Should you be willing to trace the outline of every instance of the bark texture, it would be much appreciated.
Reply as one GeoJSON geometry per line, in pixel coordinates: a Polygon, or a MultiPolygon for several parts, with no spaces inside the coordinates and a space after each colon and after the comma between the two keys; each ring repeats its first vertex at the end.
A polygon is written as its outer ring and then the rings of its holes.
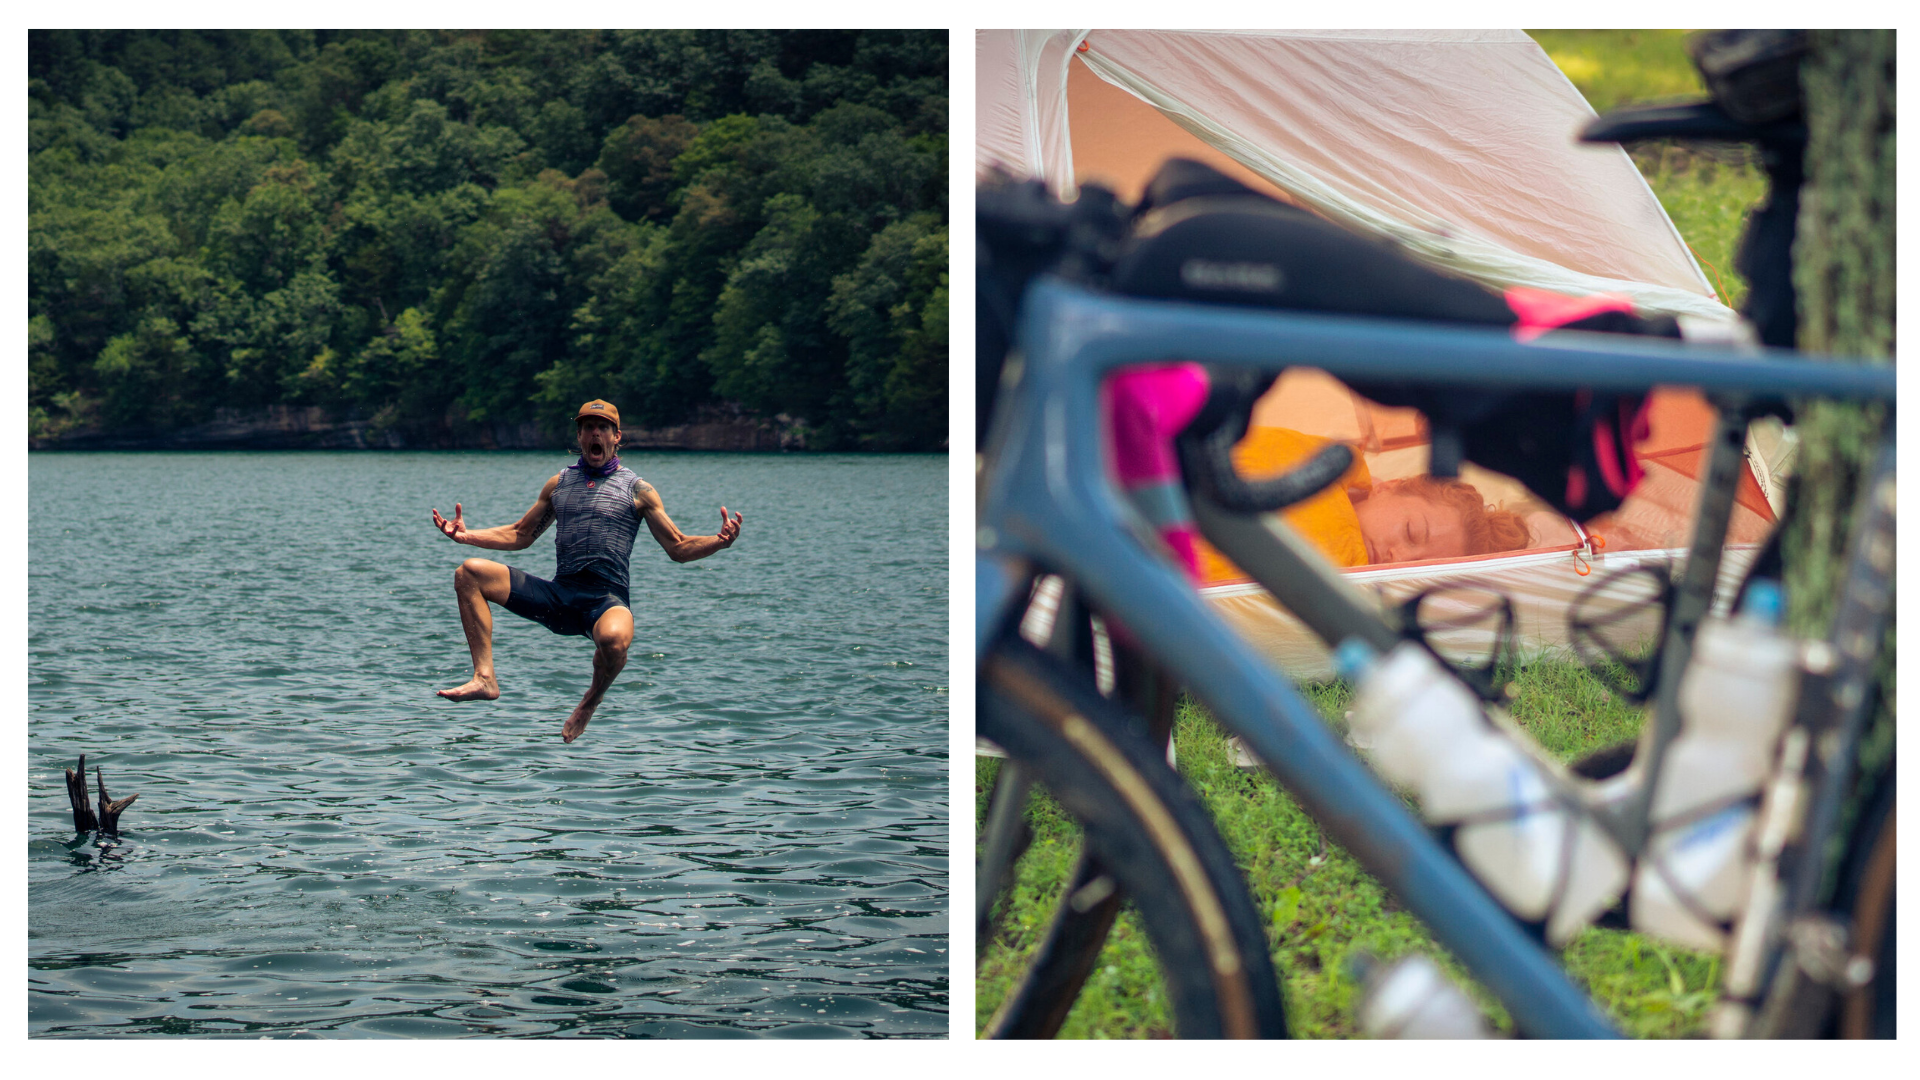
{"type": "MultiPolygon", "coordinates": [[[[1802,69],[1809,140],[1795,251],[1801,350],[1892,362],[1895,339],[1895,33],[1891,30],[1811,31],[1811,52],[1802,69]]],[[[1817,402],[1800,416],[1799,508],[1784,540],[1793,627],[1801,633],[1818,634],[1826,628],[1841,581],[1857,496],[1881,432],[1882,410],[1817,402]]]]}
{"type": "Polygon", "coordinates": [[[85,777],[85,754],[79,756],[78,769],[70,768],[65,770],[66,784],[76,832],[83,834],[91,833],[97,828],[98,820],[89,800],[85,777]]]}
{"type": "MultiPolygon", "coordinates": [[[[1891,30],[1811,31],[1809,56],[1801,68],[1809,136],[1795,253],[1801,350],[1891,363],[1895,349],[1895,139],[1895,32],[1891,30]]],[[[1826,636],[1845,573],[1849,541],[1857,523],[1856,506],[1883,431],[1884,409],[1817,403],[1803,411],[1796,425],[1802,438],[1796,485],[1798,506],[1783,538],[1791,628],[1804,636],[1826,636]]],[[[1876,671],[1877,699],[1855,764],[1863,781],[1878,777],[1895,753],[1895,625],[1890,617],[1876,671]]]]}

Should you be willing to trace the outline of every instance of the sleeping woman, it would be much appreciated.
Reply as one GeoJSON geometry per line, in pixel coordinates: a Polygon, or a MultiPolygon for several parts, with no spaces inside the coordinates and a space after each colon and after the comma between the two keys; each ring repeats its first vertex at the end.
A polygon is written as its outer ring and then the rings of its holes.
{"type": "MultiPolygon", "coordinates": [[[[1281,513],[1284,519],[1340,567],[1464,557],[1526,548],[1531,535],[1524,517],[1512,511],[1487,507],[1478,489],[1461,481],[1421,476],[1374,482],[1363,460],[1357,458],[1353,467],[1337,484],[1281,513]]],[[[1285,428],[1256,426],[1232,451],[1236,470],[1249,478],[1273,477],[1305,459],[1328,441],[1285,428]]],[[[1211,584],[1248,577],[1202,539],[1198,544],[1203,584],[1211,584]]]]}

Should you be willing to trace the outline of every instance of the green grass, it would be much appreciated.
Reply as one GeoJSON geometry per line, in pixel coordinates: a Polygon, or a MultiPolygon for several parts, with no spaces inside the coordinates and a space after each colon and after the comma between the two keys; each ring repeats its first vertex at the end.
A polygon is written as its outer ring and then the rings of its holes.
{"type": "MultiPolygon", "coordinates": [[[[1300,1038],[1353,1038],[1356,987],[1348,976],[1346,960],[1356,949],[1389,959],[1414,951],[1429,954],[1466,986],[1498,1029],[1512,1028],[1505,1012],[1355,860],[1336,845],[1324,841],[1318,825],[1263,772],[1239,770],[1228,761],[1224,735],[1203,709],[1183,701],[1175,732],[1180,771],[1203,799],[1232,851],[1268,924],[1268,947],[1284,982],[1292,1031],[1300,1038]]],[[[1565,966],[1625,1031],[1637,1037],[1679,1037],[1699,1034],[1718,983],[1717,960],[1625,932],[1593,928],[1580,933],[1564,952],[1565,966]]],[[[976,1028],[984,1028],[1042,936],[1079,851],[1079,831],[1054,802],[1041,794],[1028,809],[1035,837],[976,968],[976,1028]]],[[[1552,756],[1564,761],[1636,735],[1640,713],[1617,702],[1578,664],[1542,661],[1518,673],[1512,714],[1552,756]]],[[[1071,1039],[1168,1037],[1172,1030],[1156,962],[1137,915],[1127,907],[1062,1033],[1071,1039]]],[[[1307,687],[1315,706],[1337,727],[1348,700],[1343,685],[1307,687]]],[[[976,760],[976,827],[982,819],[998,760],[976,760]]]]}
{"type": "MultiPolygon", "coordinates": [[[[1659,141],[1630,148],[1630,154],[1724,302],[1737,309],[1748,287],[1732,266],[1746,212],[1766,194],[1764,176],[1746,147],[1699,147],[1659,141]]],[[[1603,113],[1623,104],[1703,99],[1707,93],[1684,49],[1685,30],[1533,30],[1528,32],[1597,111],[1603,113]]]]}
{"type": "Polygon", "coordinates": [[[1527,34],[1536,41],[1598,113],[1627,104],[1705,97],[1704,87],[1685,49],[1686,30],[1527,30],[1527,34]]]}

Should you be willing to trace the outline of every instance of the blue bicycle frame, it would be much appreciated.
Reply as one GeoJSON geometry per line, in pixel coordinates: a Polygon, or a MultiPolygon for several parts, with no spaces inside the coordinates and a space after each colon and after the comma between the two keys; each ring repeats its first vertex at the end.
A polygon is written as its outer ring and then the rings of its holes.
{"type": "Polygon", "coordinates": [[[1559,333],[1520,345],[1504,331],[1126,299],[1043,278],[1027,294],[1013,352],[1008,357],[987,450],[976,563],[976,657],[982,657],[1021,597],[1023,562],[1065,573],[1109,616],[1116,618],[1203,701],[1339,844],[1351,851],[1505,1004],[1520,1031],[1545,1038],[1616,1037],[1609,1021],[1550,956],[1331,730],[1291,685],[1219,621],[1177,569],[1155,553],[1158,541],[1109,480],[1101,446],[1100,380],[1122,366],[1178,360],[1241,365],[1273,374],[1288,366],[1312,366],[1349,379],[1401,379],[1432,384],[1551,390],[1643,391],[1655,385],[1687,385],[1736,395],[1894,400],[1892,368],[1833,363],[1782,350],[1738,352],[1611,335],[1559,333]]]}

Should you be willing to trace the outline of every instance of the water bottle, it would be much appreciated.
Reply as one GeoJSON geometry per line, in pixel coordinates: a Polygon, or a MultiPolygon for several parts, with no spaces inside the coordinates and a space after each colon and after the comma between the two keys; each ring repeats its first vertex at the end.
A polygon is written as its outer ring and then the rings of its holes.
{"type": "Polygon", "coordinates": [[[1491,1039],[1492,1033],[1474,1002],[1431,960],[1416,953],[1386,966],[1361,953],[1354,960],[1355,978],[1363,985],[1356,1017],[1367,1036],[1378,1039],[1491,1039]]]}
{"type": "Polygon", "coordinates": [[[1583,808],[1556,800],[1546,767],[1508,733],[1488,723],[1478,698],[1419,645],[1406,641],[1384,656],[1356,638],[1342,644],[1334,655],[1337,669],[1356,688],[1350,727],[1360,739],[1372,743],[1371,761],[1390,782],[1413,789],[1428,822],[1457,825],[1453,845],[1464,863],[1508,909],[1523,919],[1545,923],[1547,940],[1558,946],[1612,904],[1628,884],[1628,863],[1624,853],[1583,808]],[[1568,876],[1564,889],[1558,889],[1563,871],[1568,876]]]}
{"type": "Polygon", "coordinates": [[[1736,618],[1704,620],[1696,636],[1693,653],[1679,690],[1680,733],[1670,745],[1658,779],[1651,810],[1653,829],[1635,872],[1629,912],[1633,927],[1697,949],[1718,950],[1725,944],[1723,926],[1741,906],[1749,874],[1748,845],[1761,788],[1770,773],[1779,740],[1795,708],[1799,674],[1798,647],[1780,628],[1782,600],[1778,584],[1762,579],[1749,586],[1746,600],[1736,618]]]}

